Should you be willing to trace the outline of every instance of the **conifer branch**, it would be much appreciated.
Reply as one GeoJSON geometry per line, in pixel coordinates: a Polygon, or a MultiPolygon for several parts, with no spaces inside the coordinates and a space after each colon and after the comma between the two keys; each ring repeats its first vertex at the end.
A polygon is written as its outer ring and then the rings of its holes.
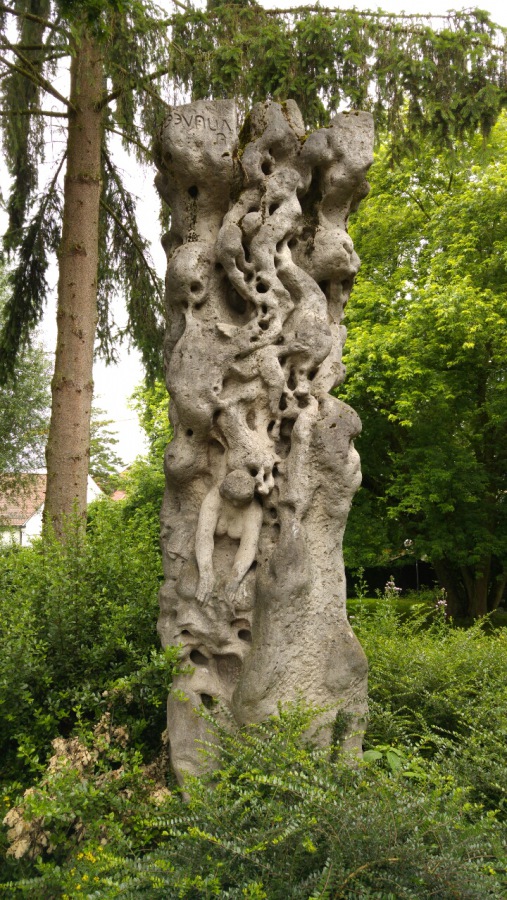
{"type": "MultiPolygon", "coordinates": [[[[57,91],[51,84],[51,83],[40,74],[29,59],[21,53],[17,46],[12,44],[4,38],[2,42],[4,48],[9,50],[15,54],[18,58],[29,70],[24,72],[18,67],[17,71],[29,78],[34,83],[41,87],[47,92],[51,94],[70,109],[75,110],[74,106],[70,102],[70,101],[57,91]]],[[[8,66],[12,65],[5,60],[8,66]]]]}
{"type": "Polygon", "coordinates": [[[101,198],[100,202],[102,207],[112,218],[135,248],[140,256],[160,299],[162,299],[162,296],[158,282],[152,268],[147,259],[143,249],[133,235],[110,206],[101,198]]]}
{"type": "Polygon", "coordinates": [[[39,23],[54,31],[58,31],[66,36],[70,38],[70,34],[69,30],[53,23],[44,18],[31,13],[19,11],[13,8],[0,3],[0,12],[7,13],[20,18],[39,23]]]}
{"type": "Polygon", "coordinates": [[[105,130],[111,133],[115,134],[119,136],[127,142],[132,144],[136,146],[149,156],[151,157],[151,149],[145,145],[141,142],[121,131],[110,126],[106,126],[105,130]]]}
{"type": "Polygon", "coordinates": [[[10,62],[3,56],[0,56],[0,60],[10,71],[15,72],[27,78],[37,87],[41,87],[48,93],[49,93],[69,108],[69,110],[75,111],[75,107],[70,102],[70,101],[53,88],[50,83],[36,73],[25,70],[20,66],[10,62]]]}
{"type": "Polygon", "coordinates": [[[37,108],[29,108],[31,109],[17,110],[7,110],[9,111],[0,110],[0,116],[4,117],[21,116],[28,115],[26,116],[36,115],[45,117],[64,118],[68,118],[69,113],[65,112],[58,112],[49,110],[45,110],[37,108]]]}
{"type": "MultiPolygon", "coordinates": [[[[102,99],[98,105],[96,110],[100,111],[113,100],[115,100],[132,87],[128,84],[123,87],[118,88],[111,92],[102,99]]],[[[143,88],[145,82],[151,82],[164,75],[168,74],[170,70],[166,67],[159,69],[142,79],[141,88],[143,88]]],[[[120,66],[118,66],[119,71],[123,74],[127,76],[128,72],[120,66]]],[[[160,97],[162,103],[164,102],[160,97]]]]}

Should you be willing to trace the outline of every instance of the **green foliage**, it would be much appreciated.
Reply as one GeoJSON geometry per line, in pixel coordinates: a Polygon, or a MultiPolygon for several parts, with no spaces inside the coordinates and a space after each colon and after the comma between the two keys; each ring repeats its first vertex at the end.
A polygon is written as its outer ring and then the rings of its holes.
{"type": "Polygon", "coordinates": [[[92,414],[90,432],[90,473],[104,492],[110,494],[116,487],[118,471],[125,465],[114,449],[119,442],[115,431],[108,426],[114,425],[113,420],[103,418],[104,411],[92,407],[92,414]]]}
{"type": "Polygon", "coordinates": [[[161,573],[160,555],[154,538],[159,526],[140,510],[126,519],[122,506],[102,500],[93,506],[86,542],[77,530],[63,546],[49,536],[26,549],[14,548],[0,553],[1,617],[0,644],[0,749],[3,778],[25,780],[40,770],[49,752],[51,740],[59,735],[66,737],[78,722],[95,722],[105,710],[112,710],[116,722],[128,725],[135,746],[156,747],[163,728],[165,701],[173,657],[162,654],[156,634],[157,594],[161,573]]]}
{"type": "MultiPolygon", "coordinates": [[[[125,797],[125,771],[120,775],[114,800],[114,781],[108,782],[100,800],[92,797],[89,811],[78,792],[79,773],[63,769],[47,779],[35,796],[26,796],[23,809],[32,827],[43,818],[48,840],[55,840],[72,818],[71,796],[80,814],[83,839],[75,831],[67,835],[65,859],[58,849],[36,864],[37,878],[10,882],[5,889],[38,898],[79,896],[169,898],[227,897],[286,898],[425,898],[432,894],[441,898],[501,898],[505,887],[505,832],[494,814],[486,814],[448,770],[413,753],[390,747],[379,748],[366,763],[353,765],[331,749],[317,750],[301,740],[316,714],[298,706],[284,711],[264,725],[253,726],[235,735],[222,728],[220,768],[207,778],[187,780],[188,801],[184,806],[176,792],[157,801],[142,789],[134,768],[129,779],[136,806],[125,797]]],[[[85,797],[94,790],[85,784],[85,797]]]]}
{"type": "Polygon", "coordinates": [[[115,291],[123,290],[129,315],[128,331],[141,350],[148,372],[153,376],[160,366],[162,331],[161,285],[153,270],[147,246],[137,229],[134,199],[127,189],[108,149],[111,133],[119,133],[125,146],[133,146],[135,155],[146,162],[151,135],[166,109],[156,90],[163,74],[167,50],[166,27],[158,9],[149,2],[105,0],[84,3],[43,0],[19,1],[4,10],[0,20],[0,34],[4,54],[1,61],[5,68],[1,84],[2,112],[5,157],[12,182],[8,207],[10,218],[3,245],[8,252],[19,252],[11,278],[11,291],[0,336],[0,379],[5,380],[12,370],[17,353],[30,342],[31,332],[42,316],[48,288],[46,277],[49,255],[60,247],[62,174],[66,150],[48,161],[52,172],[46,185],[39,184],[40,163],[45,159],[45,120],[60,115],[63,123],[71,104],[53,85],[55,73],[77,55],[85,34],[100,44],[105,72],[103,106],[103,185],[98,283],[99,345],[106,359],[114,359],[115,343],[122,335],[115,332],[109,301],[115,291]],[[18,43],[11,43],[9,24],[13,20],[18,24],[18,43]],[[56,108],[46,108],[57,100],[56,108]]]}
{"type": "Polygon", "coordinates": [[[144,383],[137,388],[133,395],[132,404],[138,414],[140,423],[146,434],[148,441],[148,454],[135,460],[122,480],[122,485],[127,493],[126,510],[142,509],[158,524],[165,486],[165,481],[163,464],[165,447],[172,440],[173,430],[168,418],[169,399],[166,386],[163,381],[157,380],[152,384],[144,383]]]}
{"type": "Polygon", "coordinates": [[[502,750],[507,732],[507,631],[503,628],[488,633],[487,623],[477,624],[468,629],[456,628],[446,620],[440,598],[437,594],[432,611],[423,606],[410,617],[400,615],[388,598],[378,601],[376,610],[370,611],[364,606],[358,619],[357,633],[370,661],[369,692],[370,716],[366,746],[390,745],[434,761],[451,773],[467,790],[470,801],[478,803],[507,819],[507,789],[504,776],[504,756],[502,750]]]}
{"type": "MultiPolygon", "coordinates": [[[[50,371],[49,359],[42,347],[37,344],[25,350],[17,359],[12,375],[0,389],[0,473],[17,473],[42,465],[49,417],[50,395],[49,391],[50,371]]],[[[7,294],[6,283],[0,271],[0,326],[3,321],[3,311],[7,294]]]]}
{"type": "Polygon", "coordinates": [[[506,149],[507,125],[504,117],[494,130],[487,148],[476,142],[459,154],[435,155],[430,146],[422,147],[417,165],[405,163],[392,170],[386,149],[380,153],[372,177],[373,189],[358,214],[352,233],[363,264],[347,316],[349,335],[346,351],[348,376],[341,393],[362,416],[364,437],[358,440],[364,471],[364,490],[353,510],[347,537],[349,565],[385,564],[385,557],[399,556],[405,539],[411,539],[416,556],[430,559],[449,594],[455,614],[479,616],[500,603],[506,581],[507,521],[505,498],[507,398],[506,386],[507,324],[505,313],[507,219],[502,199],[507,187],[506,149]]]}
{"type": "Polygon", "coordinates": [[[479,128],[487,134],[506,100],[503,76],[502,34],[481,10],[453,13],[438,24],[428,16],[393,16],[380,12],[299,7],[287,12],[265,9],[255,2],[235,3],[213,3],[205,12],[191,9],[173,16],[171,71],[174,79],[195,97],[238,97],[245,104],[270,98],[276,100],[295,99],[308,125],[327,124],[328,116],[344,104],[373,111],[378,128],[389,133],[394,154],[417,148],[419,136],[430,133],[437,144],[444,145],[479,128]]]}
{"type": "Polygon", "coordinates": [[[126,732],[106,718],[55,746],[51,764],[33,790],[18,800],[6,823],[33,848],[32,858],[6,861],[3,890],[10,897],[29,895],[35,898],[115,897],[178,898],[220,897],[295,898],[408,898],[503,898],[507,887],[507,795],[503,774],[507,716],[507,661],[505,632],[489,633],[478,625],[468,630],[455,629],[436,609],[401,622],[389,591],[374,613],[363,615],[358,633],[370,659],[371,708],[364,763],[352,762],[335,748],[317,749],[304,738],[319,712],[300,705],[282,710],[268,722],[235,732],[218,727],[221,750],[207,746],[219,768],[201,779],[187,779],[188,802],[182,803],[178,790],[169,794],[158,771],[144,768],[126,732]]]}

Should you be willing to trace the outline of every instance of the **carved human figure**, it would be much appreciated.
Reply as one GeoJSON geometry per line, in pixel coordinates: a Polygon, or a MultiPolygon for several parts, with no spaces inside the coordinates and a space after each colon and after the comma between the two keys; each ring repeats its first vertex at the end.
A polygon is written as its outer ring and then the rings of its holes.
{"type": "Polygon", "coordinates": [[[261,505],[255,496],[255,480],[244,468],[231,471],[218,486],[213,486],[203,501],[199,515],[196,534],[196,557],[199,574],[196,598],[200,604],[211,603],[215,582],[213,566],[213,555],[215,543],[215,535],[220,536],[226,535],[231,539],[239,541],[239,545],[232,568],[225,585],[224,598],[233,610],[238,590],[245,576],[255,560],[262,523],[263,514],[261,505]]]}

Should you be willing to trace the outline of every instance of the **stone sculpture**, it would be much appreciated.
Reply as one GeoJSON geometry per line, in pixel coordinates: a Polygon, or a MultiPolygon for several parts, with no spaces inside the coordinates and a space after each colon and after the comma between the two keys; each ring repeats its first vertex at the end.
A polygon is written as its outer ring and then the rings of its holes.
{"type": "Polygon", "coordinates": [[[200,741],[209,741],[208,725],[195,711],[203,704],[237,725],[265,720],[282,703],[302,698],[324,709],[315,739],[328,742],[338,709],[346,715],[345,747],[360,750],[366,703],[367,663],[346,616],[342,538],[352,497],[360,482],[360,465],[353,443],[361,423],[352,409],[328,393],[345,377],[340,355],[346,332],[341,322],[359,261],[347,232],[347,217],[369,190],[365,175],[372,161],[373,127],[368,113],[344,113],[334,116],[329,127],[307,134],[295,102],[255,104],[239,135],[234,101],[199,101],[171,109],[156,144],[157,188],[171,209],[171,229],[163,240],[168,260],[166,370],[174,437],[165,454],[166,490],[162,514],[162,544],[166,579],[160,593],[159,630],[163,644],[180,644],[188,672],[178,677],[167,704],[172,764],[179,778],[203,770],[200,741]]]}

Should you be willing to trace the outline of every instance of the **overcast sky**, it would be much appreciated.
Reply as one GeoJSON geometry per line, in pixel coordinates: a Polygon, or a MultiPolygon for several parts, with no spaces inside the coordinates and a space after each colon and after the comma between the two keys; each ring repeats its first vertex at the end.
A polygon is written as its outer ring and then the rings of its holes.
{"type": "MultiPolygon", "coordinates": [[[[120,365],[107,367],[98,359],[94,367],[95,405],[105,410],[109,419],[114,420],[120,442],[116,449],[126,465],[145,450],[143,434],[138,425],[136,415],[128,406],[128,399],[137,385],[141,382],[143,375],[137,351],[128,351],[126,347],[122,351],[120,365]]],[[[152,254],[158,272],[162,277],[165,267],[165,257],[161,247],[155,212],[158,203],[153,186],[154,170],[140,171],[138,166],[131,168],[125,156],[125,174],[133,191],[140,199],[139,205],[140,229],[152,242],[152,254]]],[[[429,13],[433,15],[442,15],[450,9],[471,8],[456,4],[450,4],[441,0],[406,0],[383,0],[378,4],[374,3],[356,4],[340,0],[332,2],[321,1],[321,5],[333,8],[375,9],[380,6],[384,12],[429,13]]],[[[476,6],[487,11],[497,24],[507,26],[507,3],[503,0],[479,0],[476,6]]],[[[53,351],[56,342],[55,305],[54,301],[48,308],[43,327],[44,339],[48,350],[53,351]]],[[[287,8],[298,5],[314,5],[314,2],[298,3],[293,0],[277,0],[273,3],[261,0],[261,5],[266,7],[287,8]]],[[[158,4],[171,12],[174,7],[170,0],[158,0],[158,4]]],[[[56,267],[50,278],[56,289],[56,267]]],[[[119,302],[118,307],[119,313],[123,305],[119,302]]],[[[2,217],[0,228],[6,220],[2,217]]]]}

